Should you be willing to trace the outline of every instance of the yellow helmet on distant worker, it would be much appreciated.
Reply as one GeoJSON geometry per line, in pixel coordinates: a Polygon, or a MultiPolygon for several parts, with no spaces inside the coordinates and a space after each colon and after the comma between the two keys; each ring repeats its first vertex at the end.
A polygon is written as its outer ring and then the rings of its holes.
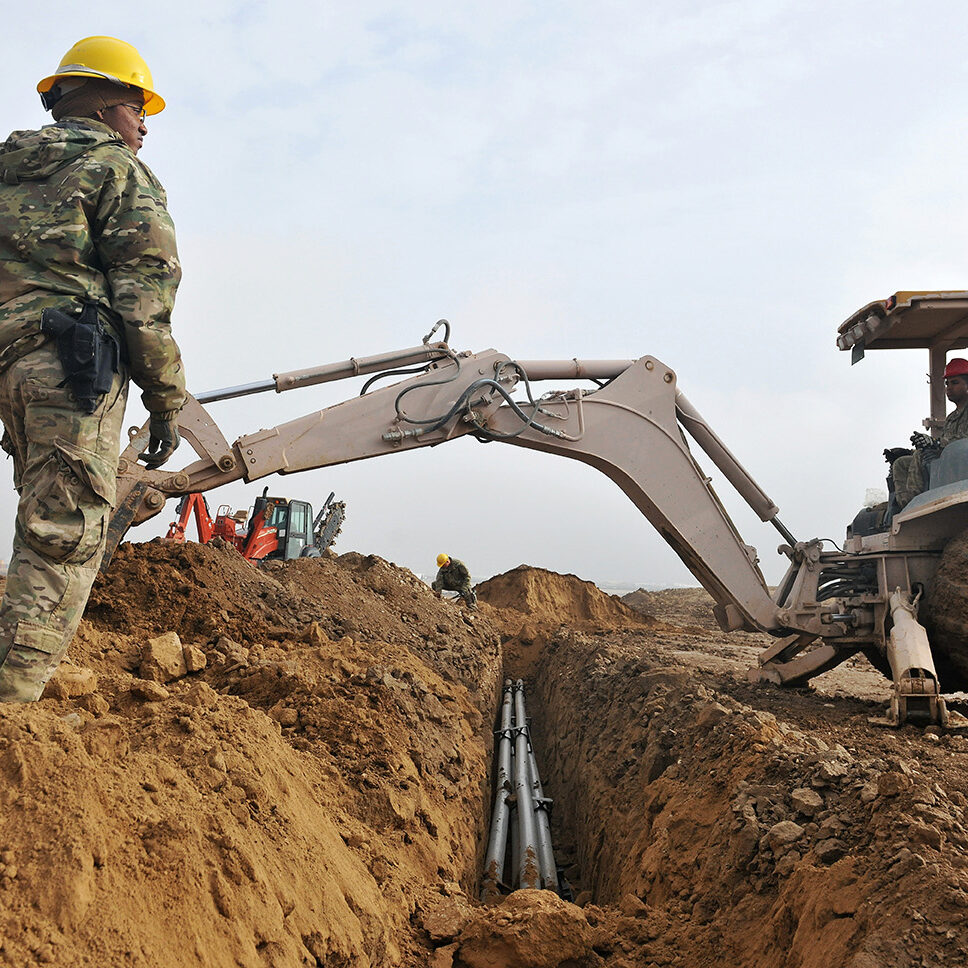
{"type": "Polygon", "coordinates": [[[444,553],[440,553],[437,557],[436,561],[438,568],[442,566],[449,561],[449,556],[444,553]]]}
{"type": "Polygon", "coordinates": [[[88,77],[105,79],[124,86],[135,87],[144,92],[144,110],[147,115],[155,115],[165,108],[165,100],[155,92],[150,69],[134,46],[116,38],[105,36],[92,36],[79,41],[64,55],[55,73],[43,79],[36,85],[45,107],[49,110],[57,100],[59,94],[53,90],[61,79],[71,77],[83,78],[88,77]]]}

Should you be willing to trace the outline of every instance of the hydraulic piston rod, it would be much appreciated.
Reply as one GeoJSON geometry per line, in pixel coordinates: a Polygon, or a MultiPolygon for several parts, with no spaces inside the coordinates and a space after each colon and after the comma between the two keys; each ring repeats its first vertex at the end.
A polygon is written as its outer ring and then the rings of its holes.
{"type": "Polygon", "coordinates": [[[280,392],[382,371],[388,368],[432,362],[453,355],[445,343],[433,343],[363,358],[351,358],[344,361],[273,375],[273,378],[248,384],[208,391],[195,395],[195,399],[202,404],[270,391],[280,392]]]}
{"type": "Polygon", "coordinates": [[[796,539],[777,517],[779,509],[726,446],[681,391],[676,390],[676,409],[678,419],[693,438],[716,465],[737,491],[764,522],[770,522],[791,545],[796,545],[796,539]]]}
{"type": "MultiPolygon", "coordinates": [[[[428,343],[423,345],[367,357],[357,358],[274,375],[269,379],[195,394],[195,399],[203,404],[271,391],[279,393],[289,390],[379,372],[385,369],[431,362],[453,355],[445,343],[428,343]]],[[[521,361],[520,364],[531,380],[581,379],[602,380],[613,379],[634,362],[629,360],[573,360],[521,361]]]]}
{"type": "Polygon", "coordinates": [[[917,600],[898,588],[890,597],[891,618],[893,622],[888,643],[887,653],[893,676],[894,688],[889,715],[892,725],[899,725],[909,720],[917,719],[946,725],[948,713],[944,700],[940,695],[940,688],[926,631],[917,620],[917,600]]]}

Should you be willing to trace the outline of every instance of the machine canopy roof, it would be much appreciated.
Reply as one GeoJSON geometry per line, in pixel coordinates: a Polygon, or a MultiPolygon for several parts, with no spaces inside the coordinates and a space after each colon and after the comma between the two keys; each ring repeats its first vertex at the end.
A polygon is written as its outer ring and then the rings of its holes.
{"type": "Polygon", "coordinates": [[[871,302],[853,314],[838,327],[837,345],[840,350],[853,350],[855,359],[862,358],[864,350],[881,349],[928,348],[941,345],[947,349],[960,349],[968,347],[968,291],[899,292],[885,300],[871,302]]]}

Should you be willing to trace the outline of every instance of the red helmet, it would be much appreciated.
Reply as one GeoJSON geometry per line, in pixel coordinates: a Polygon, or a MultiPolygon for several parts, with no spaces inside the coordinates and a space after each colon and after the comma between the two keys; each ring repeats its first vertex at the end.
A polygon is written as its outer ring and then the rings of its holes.
{"type": "Polygon", "coordinates": [[[959,376],[964,376],[968,375],[968,360],[961,358],[954,358],[948,362],[943,373],[945,378],[959,376]]]}

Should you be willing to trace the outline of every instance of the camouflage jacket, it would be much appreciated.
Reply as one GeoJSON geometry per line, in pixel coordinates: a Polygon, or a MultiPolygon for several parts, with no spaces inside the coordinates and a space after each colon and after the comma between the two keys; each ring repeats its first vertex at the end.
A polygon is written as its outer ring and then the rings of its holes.
{"type": "Polygon", "coordinates": [[[450,557],[449,563],[439,569],[437,575],[437,582],[441,584],[443,588],[450,590],[458,590],[464,587],[469,587],[471,583],[471,576],[469,570],[465,564],[459,560],[450,557]]]}
{"type": "Polygon", "coordinates": [[[968,438],[968,403],[960,408],[956,409],[946,416],[943,426],[940,441],[943,447],[956,440],[968,438]]]}
{"type": "Polygon", "coordinates": [[[72,312],[85,300],[97,301],[104,317],[123,339],[133,380],[141,387],[143,403],[149,412],[178,411],[185,401],[185,382],[180,353],[170,331],[170,316],[181,275],[172,221],[167,211],[165,192],[154,175],[107,125],[88,119],[69,118],[36,131],[15,131],[0,148],[0,369],[30,352],[47,339],[39,330],[41,311],[49,306],[72,312]]]}

